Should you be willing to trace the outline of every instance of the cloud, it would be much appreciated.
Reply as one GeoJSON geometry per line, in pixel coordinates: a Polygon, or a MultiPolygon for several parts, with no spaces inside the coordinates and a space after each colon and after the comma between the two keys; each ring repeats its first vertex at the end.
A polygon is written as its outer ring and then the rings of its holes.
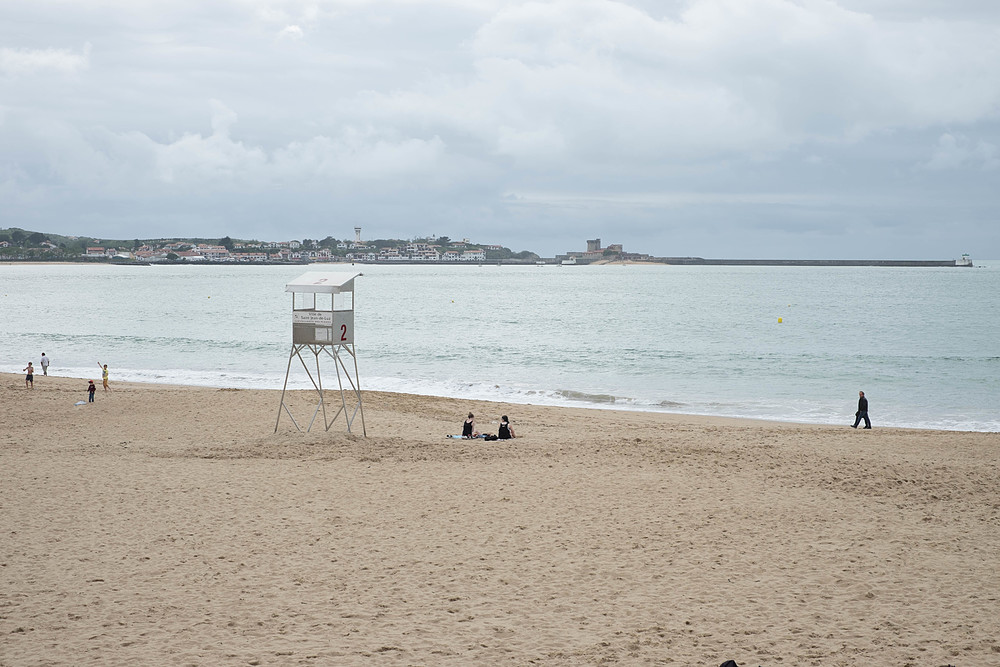
{"type": "Polygon", "coordinates": [[[391,189],[396,178],[408,177],[424,181],[428,171],[437,168],[447,149],[438,136],[427,139],[401,138],[395,139],[381,135],[370,128],[349,127],[336,138],[319,136],[303,142],[295,142],[274,152],[273,161],[276,171],[289,175],[299,184],[338,181],[337,188],[348,188],[362,181],[378,180],[391,189]]]}
{"type": "Polygon", "coordinates": [[[994,75],[1000,51],[992,26],[933,20],[904,25],[846,9],[831,2],[789,2],[785,0],[696,0],[675,16],[656,16],[624,3],[601,0],[558,0],[505,5],[477,30],[469,45],[473,68],[467,79],[424,78],[401,90],[364,92],[354,107],[387,124],[418,119],[476,137],[495,155],[526,159],[584,159],[614,162],[684,161],[780,151],[809,142],[857,142],[874,133],[952,123],[972,123],[995,116],[1000,105],[1000,79],[994,75]]]}
{"type": "Polygon", "coordinates": [[[0,48],[0,73],[8,75],[25,75],[46,72],[52,72],[64,74],[73,74],[89,68],[90,62],[91,43],[87,42],[84,46],[81,53],[75,53],[71,51],[62,49],[26,49],[0,48]]]}
{"type": "Polygon", "coordinates": [[[301,27],[297,25],[289,25],[279,31],[278,35],[279,39],[283,39],[300,40],[304,37],[304,33],[301,27]]]}
{"type": "Polygon", "coordinates": [[[228,136],[230,128],[237,122],[238,118],[237,114],[220,101],[214,99],[209,101],[212,111],[212,117],[211,124],[214,134],[228,136]]]}
{"type": "Polygon", "coordinates": [[[918,167],[930,171],[954,170],[966,167],[970,167],[985,170],[993,170],[1000,167],[1000,159],[995,145],[984,141],[973,142],[964,136],[946,133],[940,136],[933,150],[931,158],[925,162],[919,164],[918,167]]]}
{"type": "Polygon", "coordinates": [[[208,134],[187,133],[163,142],[135,130],[121,133],[98,127],[84,133],[65,123],[23,121],[18,130],[29,137],[29,143],[43,146],[43,159],[51,166],[50,173],[56,179],[54,185],[86,188],[93,197],[130,196],[181,189],[192,194],[278,187],[287,187],[301,191],[321,191],[330,187],[349,192],[365,184],[380,184],[384,188],[408,188],[408,181],[431,185],[447,151],[439,137],[423,139],[389,136],[369,127],[346,127],[335,137],[320,135],[270,149],[232,138],[238,115],[218,100],[210,100],[212,133],[208,134]]]}

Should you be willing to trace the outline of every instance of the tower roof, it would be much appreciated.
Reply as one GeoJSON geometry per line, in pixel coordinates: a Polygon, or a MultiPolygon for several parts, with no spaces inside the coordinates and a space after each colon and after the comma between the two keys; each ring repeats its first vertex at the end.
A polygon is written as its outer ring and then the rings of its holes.
{"type": "Polygon", "coordinates": [[[355,278],[362,274],[358,272],[308,272],[286,284],[285,292],[306,293],[328,293],[333,294],[353,291],[353,283],[355,278]]]}

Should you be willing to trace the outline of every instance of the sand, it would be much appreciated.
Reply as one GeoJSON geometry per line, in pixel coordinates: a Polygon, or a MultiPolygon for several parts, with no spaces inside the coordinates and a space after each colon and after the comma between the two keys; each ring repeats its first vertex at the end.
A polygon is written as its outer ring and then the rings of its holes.
{"type": "Polygon", "coordinates": [[[85,380],[36,376],[34,391],[25,390],[22,375],[0,375],[0,665],[560,665],[605,664],[718,665],[728,658],[745,665],[1000,665],[1000,470],[1000,434],[881,429],[849,429],[851,396],[845,397],[845,426],[833,427],[653,414],[498,404],[365,392],[366,438],[346,433],[342,421],[328,432],[297,433],[285,417],[274,434],[279,392],[114,383],[86,406],[85,380]],[[470,409],[484,430],[508,413],[519,437],[507,442],[450,440],[470,409]]]}

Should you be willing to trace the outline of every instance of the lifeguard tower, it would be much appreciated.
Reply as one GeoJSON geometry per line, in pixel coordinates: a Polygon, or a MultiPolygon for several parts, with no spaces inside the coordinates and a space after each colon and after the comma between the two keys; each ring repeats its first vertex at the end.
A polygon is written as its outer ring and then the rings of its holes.
{"type": "Polygon", "coordinates": [[[286,285],[285,291],[292,293],[292,343],[275,428],[276,433],[283,412],[288,415],[297,430],[303,431],[286,402],[286,393],[294,359],[298,359],[312,384],[319,400],[305,430],[310,431],[317,416],[321,414],[325,430],[329,430],[343,413],[349,433],[356,417],[360,416],[362,433],[366,436],[354,338],[354,280],[360,273],[340,273],[308,272],[286,285]],[[340,399],[336,413],[328,419],[321,370],[321,358],[325,356],[332,359],[337,376],[340,399]]]}

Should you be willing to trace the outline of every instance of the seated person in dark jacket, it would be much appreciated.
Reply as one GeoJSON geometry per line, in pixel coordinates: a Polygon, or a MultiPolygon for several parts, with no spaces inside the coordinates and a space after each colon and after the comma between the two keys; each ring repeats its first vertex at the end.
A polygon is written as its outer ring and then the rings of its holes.
{"type": "Polygon", "coordinates": [[[515,437],[514,430],[511,428],[507,415],[502,415],[498,431],[498,439],[511,439],[515,437]]]}
{"type": "Polygon", "coordinates": [[[470,438],[477,437],[480,435],[475,430],[474,414],[470,412],[463,424],[462,437],[465,438],[470,438]]]}

